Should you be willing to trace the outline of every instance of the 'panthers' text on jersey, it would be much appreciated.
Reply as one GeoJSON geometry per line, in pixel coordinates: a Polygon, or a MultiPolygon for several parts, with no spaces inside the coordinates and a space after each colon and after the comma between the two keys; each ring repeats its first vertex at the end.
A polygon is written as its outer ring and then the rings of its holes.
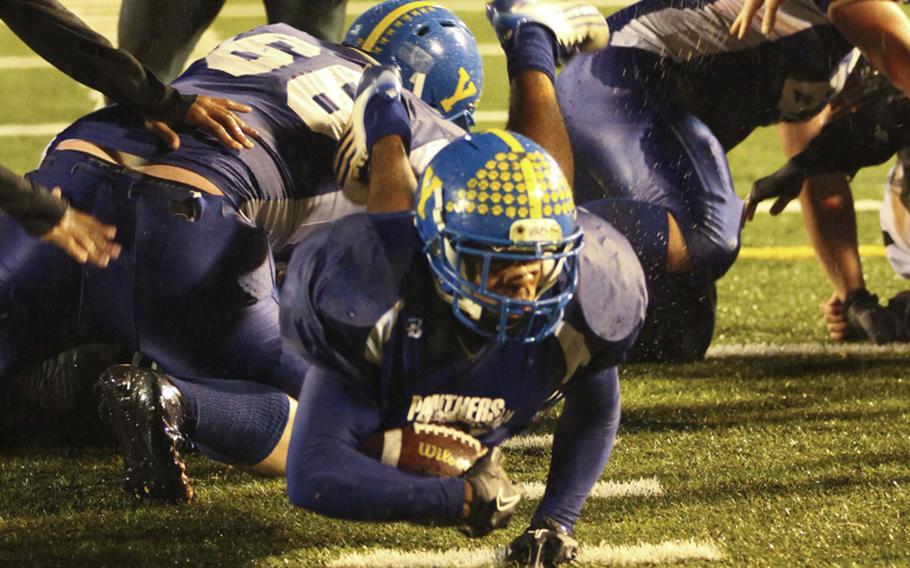
{"type": "MultiPolygon", "coordinates": [[[[362,209],[340,193],[331,168],[336,144],[350,116],[355,92],[364,68],[373,61],[354,49],[318,40],[285,24],[266,25],[225,41],[204,58],[197,61],[172,84],[183,93],[225,97],[251,106],[253,110],[241,117],[260,133],[255,148],[238,152],[224,148],[212,138],[200,133],[182,133],[180,150],[166,152],[155,137],[144,130],[136,119],[110,109],[89,115],[65,131],[58,139],[80,138],[108,147],[145,157],[153,161],[186,168],[206,177],[218,186],[241,214],[268,231],[273,250],[298,240],[311,227],[362,209]]],[[[404,95],[412,121],[413,140],[410,160],[418,175],[434,154],[451,139],[464,133],[410,93],[404,95]]]]}
{"type": "Polygon", "coordinates": [[[727,31],[744,4],[743,0],[643,0],[611,16],[608,20],[612,32],[610,46],[628,48],[651,54],[656,64],[642,66],[645,80],[663,81],[664,87],[674,89],[674,98],[683,98],[687,109],[705,122],[728,150],[756,127],[780,121],[800,121],[816,114],[843,85],[852,57],[852,48],[827,20],[825,0],[792,0],[781,5],[773,31],[768,37],[760,32],[761,18],[756,17],[743,40],[736,39],[727,31]]]}
{"type": "Polygon", "coordinates": [[[572,378],[618,365],[640,330],[647,301],[642,269],[628,242],[603,220],[581,210],[578,221],[585,231],[585,247],[581,253],[578,291],[554,334],[537,343],[474,344],[463,337],[469,333],[453,316],[451,305],[440,299],[411,214],[355,215],[315,233],[296,247],[282,293],[282,333],[287,344],[318,364],[375,387],[382,414],[381,431],[414,422],[451,424],[471,433],[487,445],[494,445],[522,429],[572,378]]]}

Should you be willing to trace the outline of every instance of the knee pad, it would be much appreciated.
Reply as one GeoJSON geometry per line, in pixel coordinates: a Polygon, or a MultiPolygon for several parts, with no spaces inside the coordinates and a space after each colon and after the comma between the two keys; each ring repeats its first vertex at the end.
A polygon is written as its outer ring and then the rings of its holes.
{"type": "Polygon", "coordinates": [[[695,272],[706,276],[715,281],[723,276],[736,260],[740,247],[740,238],[738,226],[735,231],[713,230],[718,228],[700,227],[688,230],[681,225],[681,229],[686,242],[687,249],[695,267],[695,272]]]}

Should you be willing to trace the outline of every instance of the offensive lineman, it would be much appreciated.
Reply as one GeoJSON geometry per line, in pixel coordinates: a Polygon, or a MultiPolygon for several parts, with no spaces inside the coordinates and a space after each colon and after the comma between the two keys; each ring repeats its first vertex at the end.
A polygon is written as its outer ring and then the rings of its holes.
{"type": "MultiPolygon", "coordinates": [[[[710,343],[714,324],[715,282],[737,258],[743,203],[735,194],[725,154],[758,126],[781,122],[790,154],[799,150],[803,140],[820,127],[820,118],[798,123],[816,115],[839,88],[854,44],[871,53],[883,46],[867,40],[871,32],[895,23],[849,18],[877,2],[833,3],[797,0],[784,4],[769,37],[761,34],[757,25],[745,27],[742,40],[727,33],[744,3],[703,0],[683,4],[658,0],[640,2],[607,18],[612,34],[609,47],[597,53],[573,58],[559,78],[558,91],[576,159],[575,189],[580,203],[605,196],[627,199],[610,202],[602,213],[630,239],[646,266],[662,267],[663,273],[648,279],[653,298],[670,298],[669,302],[654,301],[649,308],[649,320],[665,322],[654,328],[653,338],[646,329],[641,342],[646,351],[635,355],[662,360],[700,358],[710,343]],[[676,345],[685,349],[667,352],[665,347],[676,345]]],[[[854,295],[854,309],[872,312],[884,310],[868,295],[854,295]]],[[[842,298],[863,287],[858,280],[838,284],[842,298]]],[[[850,263],[849,254],[839,249],[830,253],[832,262],[850,263]]],[[[838,223],[819,222],[820,231],[838,223]]],[[[907,22],[898,9],[898,26],[907,22]]]]}

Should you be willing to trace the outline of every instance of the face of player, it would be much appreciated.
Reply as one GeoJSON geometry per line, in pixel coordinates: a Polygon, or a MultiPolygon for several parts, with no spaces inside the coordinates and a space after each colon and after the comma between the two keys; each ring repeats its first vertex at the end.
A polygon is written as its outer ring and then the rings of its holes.
{"type": "Polygon", "coordinates": [[[481,282],[482,276],[482,260],[474,257],[466,262],[467,275],[477,286],[483,286],[492,293],[520,300],[533,300],[537,298],[540,290],[544,272],[542,260],[528,261],[524,262],[495,259],[491,260],[489,272],[486,283],[481,282]]]}

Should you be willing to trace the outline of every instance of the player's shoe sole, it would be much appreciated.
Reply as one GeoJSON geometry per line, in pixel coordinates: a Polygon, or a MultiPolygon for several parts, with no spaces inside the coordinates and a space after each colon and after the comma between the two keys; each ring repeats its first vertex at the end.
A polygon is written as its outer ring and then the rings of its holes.
{"type": "Polygon", "coordinates": [[[97,386],[101,399],[101,412],[113,427],[122,452],[124,463],[124,485],[127,492],[140,498],[174,502],[190,502],[196,495],[185,472],[185,467],[178,450],[183,441],[179,428],[181,409],[178,391],[160,374],[150,369],[124,365],[109,367],[100,377],[97,386]]]}

